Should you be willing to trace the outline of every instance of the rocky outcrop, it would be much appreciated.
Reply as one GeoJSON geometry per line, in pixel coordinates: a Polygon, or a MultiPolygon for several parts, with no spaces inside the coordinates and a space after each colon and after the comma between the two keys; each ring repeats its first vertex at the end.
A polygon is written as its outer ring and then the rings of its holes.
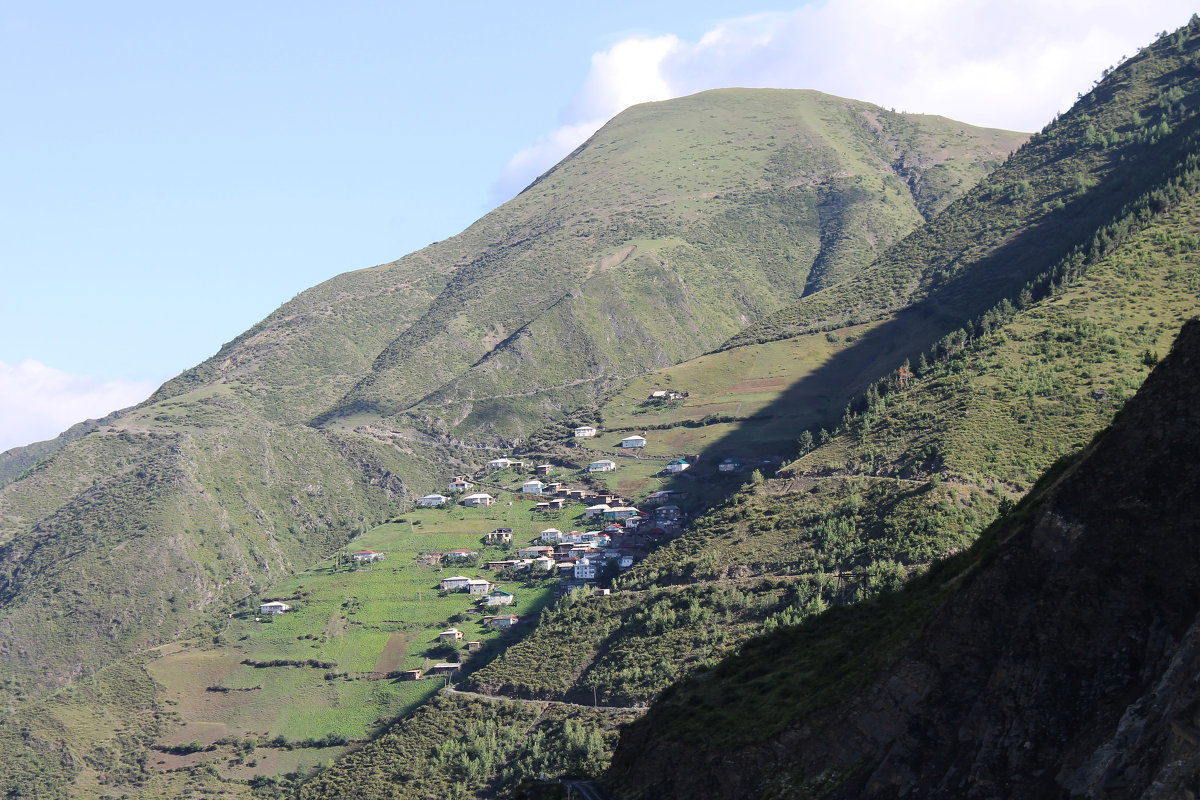
{"type": "MultiPolygon", "coordinates": [[[[633,798],[873,797],[1010,798],[1188,798],[1200,796],[1200,322],[1186,325],[1173,351],[1085,456],[1020,512],[1020,520],[902,654],[851,699],[792,721],[774,740],[708,748],[655,723],[670,716],[652,712],[624,735],[608,778],[617,796],[633,798]]],[[[686,689],[665,701],[686,703],[686,689]]]]}

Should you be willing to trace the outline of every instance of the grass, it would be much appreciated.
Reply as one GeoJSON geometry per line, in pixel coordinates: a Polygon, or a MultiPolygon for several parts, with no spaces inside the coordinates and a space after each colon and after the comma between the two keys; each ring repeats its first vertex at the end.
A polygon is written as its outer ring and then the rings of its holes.
{"type": "MultiPolygon", "coordinates": [[[[359,740],[376,732],[380,721],[406,715],[426,702],[441,685],[439,680],[402,681],[371,676],[387,650],[392,669],[424,668],[447,657],[440,649],[436,634],[452,623],[466,632],[466,639],[494,643],[477,654],[459,654],[469,667],[472,658],[487,658],[508,635],[482,626],[478,617],[464,616],[475,598],[463,593],[440,593],[437,582],[449,574],[488,575],[476,567],[441,563],[435,556],[455,548],[476,548],[484,560],[502,558],[506,551],[482,544],[483,534],[500,524],[523,528],[517,536],[532,539],[531,501],[512,501],[501,495],[503,504],[489,509],[416,510],[405,514],[403,521],[379,525],[360,536],[344,550],[371,549],[388,554],[385,561],[353,568],[332,558],[282,580],[265,593],[245,599],[212,642],[199,641],[166,649],[148,668],[180,720],[158,742],[165,747],[196,741],[205,746],[229,737],[254,738],[261,748],[278,737],[293,743],[335,736],[343,740],[359,740]],[[276,617],[256,618],[257,604],[268,597],[285,597],[294,610],[276,617]],[[255,667],[242,662],[311,661],[324,666],[255,667]]],[[[500,582],[496,585],[517,595],[515,613],[535,617],[550,599],[550,586],[500,582]]],[[[278,776],[277,761],[260,758],[255,770],[239,763],[230,775],[247,773],[278,776]]]]}

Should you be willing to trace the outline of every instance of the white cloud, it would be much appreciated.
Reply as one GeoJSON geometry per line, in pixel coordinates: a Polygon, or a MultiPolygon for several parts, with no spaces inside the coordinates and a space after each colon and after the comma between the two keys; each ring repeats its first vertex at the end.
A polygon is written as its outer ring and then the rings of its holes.
{"type": "Polygon", "coordinates": [[[1150,42],[1160,30],[1172,30],[1188,21],[1193,9],[1183,0],[1132,3],[1124,0],[829,0],[788,12],[766,13],[723,22],[691,44],[673,35],[629,38],[592,57],[590,74],[565,111],[562,126],[511,158],[493,189],[498,200],[506,200],[571,151],[614,115],[634,103],[666,99],[719,87],[809,88],[911,112],[938,114],[979,125],[1031,131],[1039,129],[1089,88],[1102,70],[1150,42]]]}
{"type": "Polygon", "coordinates": [[[145,399],[157,386],[151,382],[120,380],[105,380],[69,374],[33,360],[27,360],[14,364],[0,362],[0,451],[52,438],[74,424],[90,418],[97,418],[145,399]]]}

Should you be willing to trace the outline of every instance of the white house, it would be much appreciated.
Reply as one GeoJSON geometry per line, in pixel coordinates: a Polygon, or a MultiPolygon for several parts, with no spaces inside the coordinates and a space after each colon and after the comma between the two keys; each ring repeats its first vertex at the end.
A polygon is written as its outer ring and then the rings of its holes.
{"type": "Polygon", "coordinates": [[[598,431],[594,426],[581,426],[574,429],[574,438],[591,438],[596,436],[598,431]]]}
{"type": "Polygon", "coordinates": [[[526,481],[522,486],[521,491],[523,494],[536,495],[541,495],[543,490],[546,486],[545,484],[537,480],[526,481]]]}
{"type": "Polygon", "coordinates": [[[621,440],[620,445],[623,448],[645,448],[647,441],[645,437],[637,435],[632,435],[621,440]]]}
{"type": "Polygon", "coordinates": [[[368,549],[352,553],[350,557],[357,562],[370,562],[385,560],[385,554],[368,549]]]}
{"type": "Polygon", "coordinates": [[[575,564],[574,573],[575,578],[581,580],[591,580],[596,578],[597,572],[597,563],[588,557],[580,560],[575,564]]]}
{"type": "Polygon", "coordinates": [[[616,470],[616,464],[614,461],[607,459],[602,459],[589,464],[588,470],[590,473],[609,472],[616,470]]]}
{"type": "Polygon", "coordinates": [[[511,466],[513,462],[510,459],[501,457],[487,462],[487,468],[490,470],[500,470],[505,469],[511,466]]]}
{"type": "Polygon", "coordinates": [[[506,628],[511,627],[519,622],[519,617],[516,615],[509,614],[496,616],[484,617],[483,621],[485,625],[497,628],[506,628]]]}
{"type": "Polygon", "coordinates": [[[271,601],[259,605],[259,614],[273,614],[275,615],[282,614],[292,609],[288,604],[278,601],[271,601]]]}
{"type": "Polygon", "coordinates": [[[440,583],[440,588],[444,591],[459,591],[467,588],[468,584],[471,579],[465,576],[453,576],[443,579],[440,583]]]}
{"type": "Polygon", "coordinates": [[[690,464],[686,461],[682,459],[673,459],[666,467],[666,471],[669,473],[676,474],[686,470],[690,467],[690,464]]]}
{"type": "Polygon", "coordinates": [[[453,479],[448,483],[448,491],[453,492],[460,492],[467,491],[474,485],[461,476],[453,479]]]}
{"type": "Polygon", "coordinates": [[[418,502],[422,507],[434,507],[443,505],[447,502],[448,498],[443,495],[434,493],[421,497],[418,502]]]}
{"type": "Polygon", "coordinates": [[[635,508],[631,507],[616,507],[607,509],[602,512],[603,518],[607,520],[621,520],[638,515],[639,511],[635,508]]]}
{"type": "Polygon", "coordinates": [[[451,628],[439,633],[438,636],[439,641],[458,641],[462,639],[464,634],[456,628],[451,628]]]}
{"type": "Polygon", "coordinates": [[[540,540],[546,542],[551,542],[558,543],[563,535],[563,532],[555,528],[549,528],[541,532],[540,536],[540,540]]]}
{"type": "Polygon", "coordinates": [[[531,567],[539,568],[545,571],[553,570],[556,566],[556,561],[552,558],[548,556],[542,556],[531,561],[531,567]]]}
{"type": "Polygon", "coordinates": [[[511,593],[501,590],[495,590],[488,593],[485,597],[485,605],[492,606],[509,605],[514,602],[515,596],[511,593]]]}
{"type": "Polygon", "coordinates": [[[469,593],[475,595],[482,595],[486,594],[494,589],[494,584],[484,579],[470,579],[467,583],[467,588],[469,593]]]}
{"type": "Polygon", "coordinates": [[[728,457],[721,461],[717,468],[721,472],[738,472],[742,470],[745,464],[739,459],[732,457],[728,457]]]}
{"type": "Polygon", "coordinates": [[[494,504],[495,499],[487,493],[476,493],[462,497],[461,504],[470,507],[488,507],[494,504]]]}
{"type": "Polygon", "coordinates": [[[607,504],[598,504],[600,505],[589,506],[585,511],[585,518],[591,518],[601,516],[606,512],[610,510],[610,506],[607,504]]]}
{"type": "Polygon", "coordinates": [[[447,560],[460,560],[469,558],[478,554],[477,552],[466,548],[458,548],[447,552],[444,557],[447,560]]]}

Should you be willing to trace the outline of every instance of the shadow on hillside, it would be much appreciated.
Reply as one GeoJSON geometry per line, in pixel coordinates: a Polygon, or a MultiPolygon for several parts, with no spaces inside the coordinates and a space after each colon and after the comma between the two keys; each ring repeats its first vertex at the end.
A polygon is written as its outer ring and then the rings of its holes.
{"type": "Polygon", "coordinates": [[[1061,209],[1047,215],[944,283],[934,284],[929,297],[892,315],[888,320],[841,349],[822,366],[791,384],[776,401],[748,419],[747,423],[693,453],[694,467],[667,480],[663,488],[688,493],[687,507],[704,508],[720,502],[742,486],[756,467],[768,474],[798,453],[797,439],[804,430],[834,429],[841,419],[844,407],[877,379],[894,373],[906,358],[914,361],[941,338],[964,326],[1006,298],[1014,301],[1026,283],[1053,268],[1077,246],[1087,245],[1100,227],[1114,220],[1129,201],[1158,185],[1177,163],[1159,153],[1152,166],[1134,158],[1115,164],[1112,172],[1100,187],[1066,201],[1061,209]],[[742,472],[720,474],[718,466],[725,457],[744,461],[742,472]]]}

